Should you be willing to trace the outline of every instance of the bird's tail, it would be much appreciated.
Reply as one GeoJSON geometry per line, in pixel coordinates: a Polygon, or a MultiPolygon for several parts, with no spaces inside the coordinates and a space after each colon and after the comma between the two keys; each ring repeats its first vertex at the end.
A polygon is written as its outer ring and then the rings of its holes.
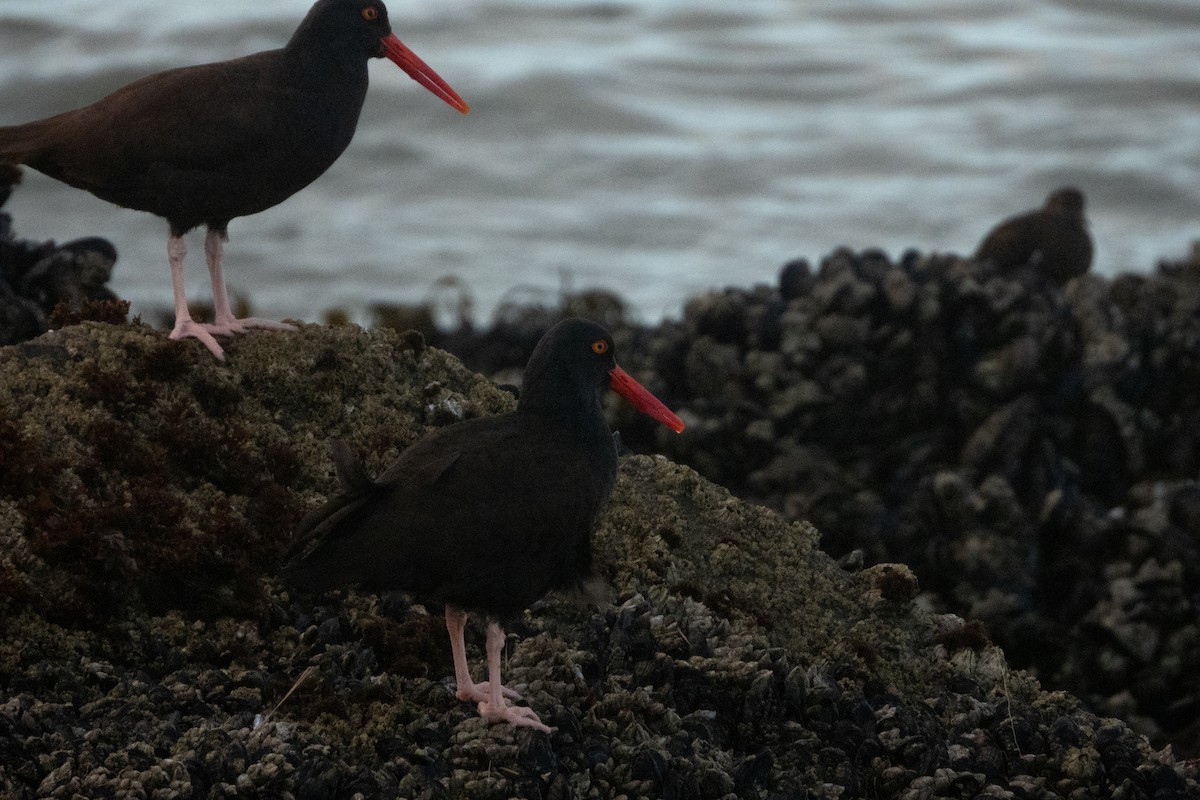
{"type": "Polygon", "coordinates": [[[0,184],[11,186],[21,183],[22,177],[22,171],[16,163],[9,163],[0,159],[0,184]]]}
{"type": "Polygon", "coordinates": [[[14,168],[19,164],[25,163],[32,153],[35,147],[35,139],[30,130],[30,124],[13,126],[0,126],[0,166],[10,166],[14,168]]]}
{"type": "Polygon", "coordinates": [[[12,192],[12,188],[21,182],[22,176],[22,172],[16,165],[0,162],[0,208],[6,203],[12,192]]]}
{"type": "Polygon", "coordinates": [[[367,472],[349,444],[343,440],[334,440],[330,445],[330,455],[342,487],[342,492],[302,519],[296,530],[286,563],[280,574],[284,581],[297,587],[317,591],[323,591],[342,585],[344,581],[334,564],[310,557],[318,550],[337,539],[340,523],[357,511],[377,485],[367,472]]]}
{"type": "Polygon", "coordinates": [[[357,496],[367,491],[375,485],[373,480],[367,473],[359,457],[344,439],[335,439],[330,444],[330,456],[332,460],[344,494],[357,496]]]}

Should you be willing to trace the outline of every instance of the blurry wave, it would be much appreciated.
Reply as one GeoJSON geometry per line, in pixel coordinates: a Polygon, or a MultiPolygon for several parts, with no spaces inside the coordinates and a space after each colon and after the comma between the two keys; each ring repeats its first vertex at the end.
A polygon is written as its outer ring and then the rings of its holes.
{"type": "MultiPolygon", "coordinates": [[[[271,211],[233,222],[228,257],[230,281],[269,314],[315,319],[327,304],[342,304],[361,317],[375,300],[418,302],[443,274],[467,284],[485,314],[515,284],[557,289],[565,271],[576,287],[611,286],[646,317],[677,313],[687,292],[724,283],[770,280],[783,261],[800,255],[814,260],[838,245],[967,252],[996,220],[1037,205],[1058,184],[1075,183],[1087,192],[1100,272],[1150,269],[1158,257],[1182,254],[1200,233],[1200,7],[1193,2],[1093,0],[999,2],[992,0],[866,0],[862,2],[767,0],[462,0],[456,3],[392,4],[392,22],[399,36],[454,85],[474,108],[466,118],[445,107],[385,61],[372,66],[372,87],[356,139],[343,158],[315,184],[271,211]]],[[[179,0],[166,12],[156,0],[5,0],[0,6],[0,125],[86,104],[134,78],[170,66],[217,60],[283,44],[309,6],[308,0],[179,0]]],[[[163,223],[31,175],[7,206],[19,235],[62,240],[95,233],[113,238],[121,254],[113,285],[139,309],[170,304],[163,223]]],[[[200,297],[206,280],[197,257],[188,274],[200,297]]]]}

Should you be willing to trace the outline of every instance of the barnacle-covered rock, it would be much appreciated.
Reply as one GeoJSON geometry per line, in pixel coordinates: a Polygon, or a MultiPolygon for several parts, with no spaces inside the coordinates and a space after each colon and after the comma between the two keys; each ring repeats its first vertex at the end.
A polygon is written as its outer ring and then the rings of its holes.
{"type": "MultiPolygon", "coordinates": [[[[589,608],[552,596],[512,624],[505,675],[556,730],[552,735],[488,725],[450,690],[451,664],[439,613],[398,596],[344,592],[317,599],[293,597],[272,578],[295,520],[337,488],[325,451],[329,437],[348,437],[374,471],[421,432],[458,418],[510,409],[513,398],[433,346],[418,352],[396,332],[305,326],[296,335],[248,334],[231,343],[226,365],[142,326],[85,323],[0,352],[0,604],[0,755],[0,790],[5,796],[474,797],[864,797],[886,787],[891,796],[1102,796],[1160,786],[1196,793],[1195,767],[1156,749],[1122,723],[1099,720],[1070,695],[1045,693],[1029,675],[1014,671],[978,624],[923,610],[927,581],[901,564],[847,571],[820,549],[818,529],[748,502],[663,456],[623,458],[614,496],[595,533],[596,562],[610,584],[613,603],[589,608]]],[[[1197,642],[1184,636],[1190,509],[1185,487],[1146,496],[1145,506],[1091,534],[1130,564],[1109,576],[1117,593],[1133,590],[1135,603],[1114,610],[1114,624],[1133,624],[1164,609],[1176,627],[1156,645],[1183,675],[1197,642]],[[1134,549],[1116,525],[1151,526],[1156,539],[1134,549]]],[[[921,513],[996,529],[963,563],[982,564],[999,551],[1015,575],[1022,562],[1002,547],[1028,534],[1017,492],[1001,479],[945,469],[931,485],[921,513]]],[[[865,517],[882,512],[888,493],[863,494],[864,472],[844,484],[865,517]]],[[[782,475],[814,475],[804,461],[760,478],[786,493],[782,475]]],[[[469,660],[479,670],[483,624],[476,619],[468,633],[469,660]]],[[[751,407],[722,410],[742,431],[756,421],[751,407]]],[[[741,451],[762,459],[771,437],[761,435],[741,451]]],[[[837,468],[839,451],[830,446],[812,464],[837,468]]],[[[1150,668],[1126,652],[1125,671],[1150,668]]],[[[817,492],[806,500],[835,518],[817,492]]],[[[851,441],[845,424],[830,441],[851,441]]],[[[940,540],[953,551],[952,529],[940,540]]]]}
{"type": "MultiPolygon", "coordinates": [[[[97,237],[86,237],[58,245],[54,241],[36,242],[16,237],[10,214],[0,211],[0,346],[29,340],[54,327],[77,323],[85,319],[115,322],[125,321],[129,303],[119,300],[107,287],[118,254],[110,241],[97,237]]],[[[0,208],[22,178],[19,168],[0,163],[0,208]]]]}
{"type": "Polygon", "coordinates": [[[1157,274],[1104,277],[1088,274],[1060,284],[1030,270],[1005,271],[951,255],[907,253],[895,263],[878,251],[857,253],[842,247],[813,270],[802,260],[784,266],[776,296],[730,290],[689,302],[682,325],[699,332],[701,310],[722,309],[721,360],[707,338],[671,339],[675,360],[688,366],[685,377],[664,358],[644,359],[636,344],[653,338],[640,333],[622,360],[676,401],[694,434],[671,440],[633,427],[623,441],[637,451],[655,447],[749,499],[816,525],[825,549],[837,558],[858,552],[867,564],[906,563],[922,586],[921,605],[979,619],[1015,663],[1086,697],[1096,708],[1119,709],[1159,742],[1200,754],[1200,736],[1182,710],[1200,707],[1200,678],[1181,675],[1176,664],[1200,664],[1189,643],[1200,637],[1200,596],[1164,590],[1176,580],[1133,582],[1145,563],[1177,563],[1183,585],[1200,583],[1200,538],[1190,495],[1200,496],[1200,407],[1194,399],[1200,380],[1200,272],[1187,264],[1163,265],[1157,274]],[[772,303],[783,303],[778,346],[733,335],[772,303]]]}

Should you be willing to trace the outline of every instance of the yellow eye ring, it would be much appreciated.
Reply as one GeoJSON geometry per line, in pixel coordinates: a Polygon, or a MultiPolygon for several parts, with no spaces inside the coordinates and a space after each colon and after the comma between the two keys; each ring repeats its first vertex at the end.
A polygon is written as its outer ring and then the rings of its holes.
{"type": "Polygon", "coordinates": [[[609,345],[607,341],[603,340],[598,340],[592,343],[591,348],[594,353],[602,355],[608,351],[609,345]]]}
{"type": "Polygon", "coordinates": [[[374,21],[378,19],[379,15],[379,9],[375,6],[367,6],[362,9],[361,14],[362,18],[367,21],[374,21]]]}

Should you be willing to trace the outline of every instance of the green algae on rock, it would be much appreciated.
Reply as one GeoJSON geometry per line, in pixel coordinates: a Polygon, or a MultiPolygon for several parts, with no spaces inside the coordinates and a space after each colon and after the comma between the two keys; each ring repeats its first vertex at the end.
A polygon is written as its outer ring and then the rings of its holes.
{"type": "Polygon", "coordinates": [[[818,533],[807,523],[788,523],[661,457],[628,457],[596,536],[596,559],[610,580],[614,605],[588,609],[555,597],[535,605],[519,624],[507,671],[558,730],[550,737],[487,726],[451,695],[439,621],[401,596],[349,593],[297,602],[272,577],[294,520],[336,488],[324,450],[330,437],[349,438],[374,471],[430,426],[510,408],[513,399],[438,350],[415,351],[411,339],[384,331],[304,326],[298,334],[249,334],[231,343],[227,365],[144,327],[84,324],[0,352],[0,753],[0,795],[7,797],[141,795],[159,797],[729,797],[1186,797],[1198,791],[1196,767],[1154,750],[1122,724],[1083,713],[1070,695],[1044,693],[1032,679],[1006,669],[1002,652],[957,617],[925,614],[910,601],[911,577],[900,564],[847,574],[817,548],[818,533]]]}

